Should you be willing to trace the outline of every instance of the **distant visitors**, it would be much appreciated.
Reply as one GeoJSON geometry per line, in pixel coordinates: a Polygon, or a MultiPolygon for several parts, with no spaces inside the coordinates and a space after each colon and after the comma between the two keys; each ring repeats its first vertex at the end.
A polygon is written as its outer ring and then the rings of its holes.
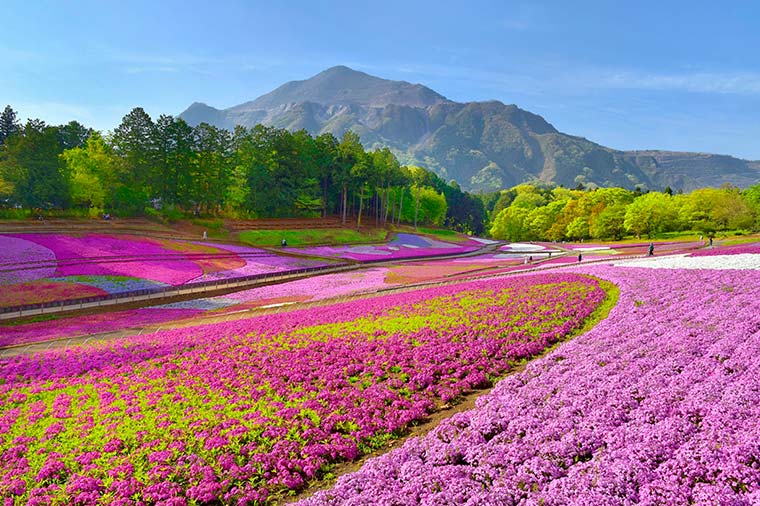
{"type": "Polygon", "coordinates": [[[648,256],[653,256],[654,246],[654,244],[652,243],[649,244],[648,252],[648,256]]]}
{"type": "Polygon", "coordinates": [[[712,247],[713,245],[713,237],[709,237],[709,246],[712,247]]]}
{"type": "Polygon", "coordinates": [[[578,256],[578,262],[581,262],[582,260],[582,253],[579,253],[578,256]]]}
{"type": "Polygon", "coordinates": [[[110,221],[111,217],[109,213],[105,213],[104,215],[103,213],[102,219],[105,221],[110,221]]]}
{"type": "Polygon", "coordinates": [[[282,239],[281,243],[281,247],[287,247],[287,243],[286,239],[282,239]]]}
{"type": "Polygon", "coordinates": [[[205,240],[207,239],[207,231],[205,230],[204,229],[202,237],[204,241],[205,240]]]}
{"type": "Polygon", "coordinates": [[[528,263],[528,257],[524,257],[524,265],[527,265],[528,263]]]}
{"type": "Polygon", "coordinates": [[[533,258],[531,254],[528,258],[528,262],[532,264],[533,260],[533,258]]]}
{"type": "Polygon", "coordinates": [[[703,240],[703,235],[700,234],[699,238],[699,242],[702,242],[703,240]]]}

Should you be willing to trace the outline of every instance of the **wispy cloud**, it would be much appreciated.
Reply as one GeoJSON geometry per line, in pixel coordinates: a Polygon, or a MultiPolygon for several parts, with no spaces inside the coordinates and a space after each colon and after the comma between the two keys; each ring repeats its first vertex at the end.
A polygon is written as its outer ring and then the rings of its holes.
{"type": "Polygon", "coordinates": [[[720,73],[705,72],[664,74],[632,72],[620,72],[607,75],[598,81],[601,86],[612,88],[643,89],[650,90],[667,90],[706,93],[752,95],[760,95],[760,74],[752,72],[720,73]]]}
{"type": "Polygon", "coordinates": [[[128,74],[133,74],[156,73],[174,73],[179,71],[178,67],[168,66],[134,66],[123,69],[128,74]]]}

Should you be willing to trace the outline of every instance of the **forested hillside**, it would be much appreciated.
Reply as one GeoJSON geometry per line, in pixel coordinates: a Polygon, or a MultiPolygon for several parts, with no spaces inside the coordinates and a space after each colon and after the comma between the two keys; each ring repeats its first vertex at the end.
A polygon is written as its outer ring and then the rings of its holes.
{"type": "Polygon", "coordinates": [[[62,126],[50,126],[37,119],[20,126],[10,105],[2,115],[0,146],[0,196],[5,206],[32,209],[77,209],[95,217],[105,212],[125,215],[158,214],[168,215],[197,214],[236,217],[271,217],[340,215],[344,223],[383,225],[390,223],[431,224],[481,234],[485,218],[482,201],[420,167],[402,166],[388,148],[366,151],[356,134],[347,131],[340,140],[328,133],[314,137],[303,130],[294,132],[272,127],[236,128],[231,132],[205,123],[192,127],[180,118],[162,115],[155,122],[142,108],[134,108],[111,134],[104,136],[75,122],[62,126]]]}

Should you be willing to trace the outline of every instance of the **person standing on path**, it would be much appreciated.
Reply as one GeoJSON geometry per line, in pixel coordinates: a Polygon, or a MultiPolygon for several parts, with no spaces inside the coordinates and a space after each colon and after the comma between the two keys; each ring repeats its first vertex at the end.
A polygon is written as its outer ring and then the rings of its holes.
{"type": "Polygon", "coordinates": [[[648,256],[653,256],[654,246],[655,245],[651,242],[650,242],[648,250],[648,256]]]}

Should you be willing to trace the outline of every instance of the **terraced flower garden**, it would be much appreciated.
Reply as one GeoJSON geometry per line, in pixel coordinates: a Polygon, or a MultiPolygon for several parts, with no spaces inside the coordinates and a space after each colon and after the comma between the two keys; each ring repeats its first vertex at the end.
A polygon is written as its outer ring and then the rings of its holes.
{"type": "Polygon", "coordinates": [[[473,388],[486,386],[523,360],[541,351],[583,324],[605,298],[605,292],[594,278],[569,274],[545,274],[457,284],[226,323],[166,331],[109,343],[0,361],[0,495],[18,504],[138,504],[261,503],[280,497],[331,471],[333,465],[384,446],[388,440],[401,436],[406,427],[473,388]]]}
{"type": "Polygon", "coordinates": [[[278,255],[264,250],[230,245],[149,238],[125,235],[119,236],[88,234],[77,236],[62,234],[2,234],[0,238],[0,285],[13,288],[0,290],[0,307],[64,300],[191,283],[291,270],[306,267],[326,265],[325,261],[278,255]]]}
{"type": "MultiPolygon", "coordinates": [[[[409,439],[398,449],[371,459],[358,471],[341,476],[332,487],[302,500],[300,504],[757,504],[760,500],[760,454],[758,450],[760,407],[760,319],[755,292],[760,283],[760,252],[755,242],[695,250],[690,244],[656,245],[655,258],[646,258],[644,243],[638,259],[622,259],[623,248],[589,257],[605,263],[579,264],[574,254],[541,261],[550,271],[447,285],[216,324],[182,328],[30,356],[0,359],[0,494],[7,504],[262,504],[278,502],[315,483],[329,482],[342,463],[381,450],[415,424],[472,390],[496,384],[472,409],[453,416],[422,437],[409,439]],[[511,375],[507,372],[591,321],[597,321],[608,281],[618,286],[621,296],[607,319],[511,375]]],[[[118,321],[141,325],[238,308],[270,306],[371,291],[391,285],[531,268],[508,259],[520,247],[474,258],[431,260],[328,275],[211,298],[117,313],[0,328],[18,331],[12,339],[33,341],[45,332],[108,330],[118,321]]]]}

